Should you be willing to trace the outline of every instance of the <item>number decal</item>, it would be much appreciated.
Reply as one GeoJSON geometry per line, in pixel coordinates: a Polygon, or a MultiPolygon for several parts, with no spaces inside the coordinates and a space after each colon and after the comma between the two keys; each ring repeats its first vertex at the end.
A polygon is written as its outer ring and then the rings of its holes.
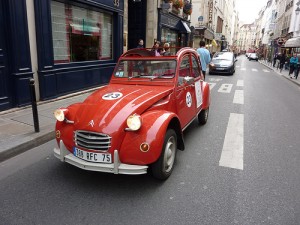
{"type": "Polygon", "coordinates": [[[113,100],[121,98],[123,95],[122,93],[118,92],[110,92],[112,93],[108,93],[102,96],[102,99],[107,100],[113,100]]]}
{"type": "Polygon", "coordinates": [[[186,103],[188,107],[191,107],[192,103],[192,97],[190,93],[191,92],[187,92],[186,97],[186,103]]]}

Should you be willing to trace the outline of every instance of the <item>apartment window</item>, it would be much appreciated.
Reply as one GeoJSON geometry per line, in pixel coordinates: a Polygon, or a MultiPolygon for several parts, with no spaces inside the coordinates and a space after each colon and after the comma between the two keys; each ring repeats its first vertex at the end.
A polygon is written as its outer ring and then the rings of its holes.
{"type": "Polygon", "coordinates": [[[99,60],[107,60],[112,59],[112,15],[105,13],[79,7],[54,1],[52,1],[51,4],[52,32],[54,57],[54,63],[57,64],[62,63],[77,62],[99,60]]]}

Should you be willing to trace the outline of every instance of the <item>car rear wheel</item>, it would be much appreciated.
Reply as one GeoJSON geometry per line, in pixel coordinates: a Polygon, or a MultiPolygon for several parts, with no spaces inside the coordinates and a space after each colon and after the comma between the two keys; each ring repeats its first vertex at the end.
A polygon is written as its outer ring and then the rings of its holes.
{"type": "Polygon", "coordinates": [[[177,136],[174,130],[173,129],[169,129],[166,133],[161,154],[159,158],[156,162],[152,164],[151,168],[153,176],[158,179],[162,180],[166,180],[171,174],[174,166],[176,156],[177,148],[177,136]]]}
{"type": "Polygon", "coordinates": [[[203,109],[198,115],[198,121],[199,125],[203,125],[206,124],[206,123],[208,119],[209,112],[209,108],[205,109],[203,109]]]}

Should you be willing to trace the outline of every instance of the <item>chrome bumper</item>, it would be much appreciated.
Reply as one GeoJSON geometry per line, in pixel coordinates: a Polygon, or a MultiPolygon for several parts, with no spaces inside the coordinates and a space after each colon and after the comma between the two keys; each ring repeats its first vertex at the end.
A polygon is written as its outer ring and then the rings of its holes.
{"type": "Polygon", "coordinates": [[[114,162],[109,164],[105,163],[94,163],[85,161],[76,157],[67,150],[62,140],[61,139],[59,148],[54,148],[54,156],[61,160],[62,162],[66,162],[82,169],[87,170],[94,171],[111,173],[118,174],[132,174],[130,175],[146,174],[148,166],[132,165],[128,164],[124,164],[120,162],[118,154],[118,150],[114,150],[114,162]]]}

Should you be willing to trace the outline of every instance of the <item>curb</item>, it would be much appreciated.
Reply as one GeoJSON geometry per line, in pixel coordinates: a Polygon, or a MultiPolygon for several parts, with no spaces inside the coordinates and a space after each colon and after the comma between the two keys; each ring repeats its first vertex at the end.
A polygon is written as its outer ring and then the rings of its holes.
{"type": "MultiPolygon", "coordinates": [[[[26,140],[22,142],[16,146],[0,151],[0,162],[2,162],[6,160],[22,153],[33,148],[41,145],[45,143],[54,139],[55,137],[55,133],[53,129],[50,131],[48,131],[43,134],[36,137],[30,137],[29,136],[30,140],[26,140]]],[[[25,138],[28,139],[28,138],[29,137],[25,138]]]]}

